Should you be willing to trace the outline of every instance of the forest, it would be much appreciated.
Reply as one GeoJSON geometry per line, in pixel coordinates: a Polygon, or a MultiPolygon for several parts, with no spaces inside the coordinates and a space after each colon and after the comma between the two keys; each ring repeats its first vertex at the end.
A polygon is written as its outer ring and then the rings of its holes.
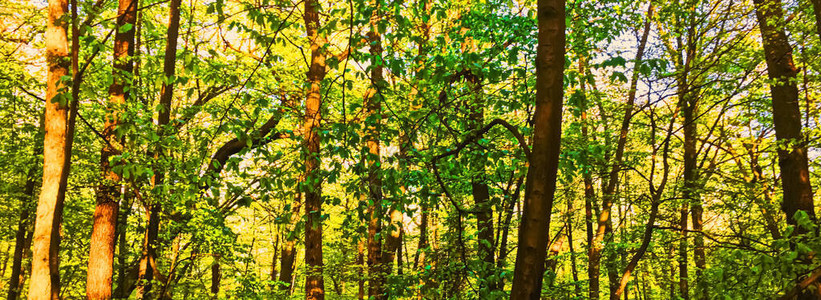
{"type": "Polygon", "coordinates": [[[817,216],[813,190],[821,185],[821,14],[821,0],[185,0],[0,0],[0,175],[0,254],[0,293],[8,299],[493,299],[821,299],[821,221],[817,216]]]}

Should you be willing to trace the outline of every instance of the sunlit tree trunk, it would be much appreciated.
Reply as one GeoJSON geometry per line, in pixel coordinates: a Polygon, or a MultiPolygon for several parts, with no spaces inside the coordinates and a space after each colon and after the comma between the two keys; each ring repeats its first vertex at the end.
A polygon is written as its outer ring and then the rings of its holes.
{"type": "MultiPolygon", "coordinates": [[[[45,117],[43,180],[38,204],[32,244],[32,268],[31,283],[29,287],[29,299],[36,300],[58,299],[60,289],[59,266],[59,250],[60,236],[59,231],[62,219],[63,205],[71,161],[71,149],[74,130],[73,111],[70,115],[70,100],[68,94],[60,91],[66,87],[60,78],[69,75],[69,53],[68,49],[66,16],[68,5],[67,0],[50,0],[47,7],[48,13],[45,36],[46,60],[48,66],[45,117]]],[[[77,107],[72,102],[71,107],[77,107]]]]}
{"type": "Polygon", "coordinates": [[[319,32],[319,17],[320,3],[316,0],[305,0],[304,5],[304,19],[307,36],[310,42],[311,55],[310,66],[307,76],[309,86],[305,103],[306,108],[303,125],[305,170],[304,182],[301,183],[303,189],[305,205],[305,258],[307,274],[305,286],[306,298],[320,300],[325,299],[324,283],[322,272],[323,267],[322,254],[322,209],[320,163],[320,142],[319,127],[321,123],[321,83],[326,74],[325,52],[323,48],[326,41],[324,35],[319,32]]]}
{"type": "Polygon", "coordinates": [[[106,139],[103,145],[100,158],[100,167],[102,179],[96,189],[96,205],[94,213],[89,255],[86,294],[89,299],[108,299],[112,298],[113,269],[120,196],[120,175],[114,172],[109,160],[123,149],[117,149],[120,139],[115,133],[121,121],[120,116],[129,96],[127,90],[133,70],[133,59],[134,47],[137,0],[120,0],[118,5],[117,22],[117,28],[122,28],[115,33],[113,60],[114,68],[112,76],[114,81],[109,88],[109,99],[102,136],[106,139]]]}
{"type": "Polygon", "coordinates": [[[563,93],[563,79],[565,55],[565,2],[561,0],[537,0],[538,40],[536,63],[536,104],[535,111],[532,155],[526,183],[523,213],[519,230],[519,244],[510,299],[539,299],[541,294],[542,280],[549,236],[549,228],[554,196],[560,148],[563,93]]]}

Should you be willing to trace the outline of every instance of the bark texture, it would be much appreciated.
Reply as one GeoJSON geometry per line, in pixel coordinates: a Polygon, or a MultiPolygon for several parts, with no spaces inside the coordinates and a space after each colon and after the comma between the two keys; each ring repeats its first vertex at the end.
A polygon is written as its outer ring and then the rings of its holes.
{"type": "MultiPolygon", "coordinates": [[[[801,130],[801,115],[799,107],[798,92],[796,79],[797,71],[793,63],[792,50],[787,38],[784,27],[784,19],[780,0],[754,0],[756,13],[762,37],[769,78],[772,82],[770,86],[772,97],[773,118],[778,144],[778,153],[783,193],[782,209],[786,215],[788,224],[793,225],[797,224],[794,216],[797,211],[805,211],[811,218],[815,218],[814,207],[809,175],[807,150],[801,130]]],[[[801,228],[797,228],[796,233],[804,232],[801,228]]]]}
{"type": "Polygon", "coordinates": [[[538,41],[536,63],[537,86],[532,155],[526,183],[523,213],[519,230],[519,244],[510,299],[540,299],[545,260],[547,253],[550,219],[553,204],[560,147],[563,92],[563,79],[565,55],[565,2],[561,0],[537,0],[538,41]]]}
{"type": "Polygon", "coordinates": [[[117,149],[120,139],[116,136],[115,132],[120,122],[120,112],[123,108],[128,98],[128,93],[124,91],[129,84],[134,65],[131,58],[134,53],[135,28],[137,7],[136,0],[120,0],[118,4],[117,27],[121,28],[126,25],[132,26],[129,30],[118,30],[115,35],[113,59],[113,82],[109,88],[109,100],[102,134],[106,141],[101,149],[100,168],[102,179],[96,189],[96,204],[94,213],[89,255],[86,294],[89,299],[108,299],[112,298],[113,269],[120,196],[120,175],[113,171],[110,159],[122,149],[117,149]]]}
{"type": "Polygon", "coordinates": [[[70,166],[70,155],[74,128],[73,119],[70,115],[69,96],[59,91],[66,86],[61,80],[62,76],[69,75],[69,53],[68,49],[66,16],[68,5],[67,0],[50,0],[47,7],[48,13],[45,37],[46,51],[46,60],[48,67],[45,112],[45,122],[43,180],[38,204],[32,244],[32,266],[31,283],[29,289],[29,299],[36,300],[58,299],[60,290],[59,261],[60,226],[62,221],[63,205],[70,166]]]}
{"type": "Polygon", "coordinates": [[[322,256],[322,211],[320,163],[320,141],[319,128],[321,124],[321,83],[326,74],[325,52],[323,48],[326,42],[325,38],[319,31],[319,17],[320,3],[316,0],[305,0],[304,5],[304,19],[307,37],[310,41],[311,56],[310,65],[307,75],[309,86],[305,103],[306,108],[303,125],[305,169],[303,187],[305,206],[305,260],[307,271],[305,286],[306,299],[324,300],[325,296],[324,282],[322,274],[323,265],[322,256]]]}

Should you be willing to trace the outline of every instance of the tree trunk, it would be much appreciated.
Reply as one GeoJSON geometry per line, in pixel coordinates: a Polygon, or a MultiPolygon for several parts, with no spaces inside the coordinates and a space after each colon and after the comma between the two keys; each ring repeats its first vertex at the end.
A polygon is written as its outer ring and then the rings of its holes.
{"type": "Polygon", "coordinates": [[[816,30],[819,37],[821,40],[821,0],[811,0],[811,2],[813,6],[813,10],[816,22],[816,30]]]}
{"type": "MultiPolygon", "coordinates": [[[[782,210],[786,215],[788,224],[793,225],[798,225],[795,213],[802,211],[807,214],[810,220],[815,220],[814,205],[808,165],[808,159],[806,142],[801,131],[801,119],[796,78],[797,71],[793,63],[792,51],[785,32],[781,0],[754,0],[768,71],[769,78],[772,82],[770,86],[772,97],[773,119],[776,135],[780,171],[783,194],[782,210]]],[[[797,298],[802,299],[816,299],[812,292],[806,290],[797,298]]],[[[807,229],[800,226],[796,226],[794,234],[800,235],[806,233],[807,229]]]]}
{"type": "MultiPolygon", "coordinates": [[[[485,166],[487,159],[481,149],[477,149],[471,162],[471,171],[474,175],[471,179],[472,196],[474,200],[476,208],[478,248],[477,254],[484,264],[480,269],[480,275],[486,279],[480,282],[490,291],[498,289],[497,282],[488,282],[487,278],[491,278],[495,264],[495,259],[494,255],[495,251],[494,243],[493,208],[490,202],[489,188],[484,175],[485,171],[485,166]]],[[[468,130],[472,132],[483,127],[484,119],[484,99],[481,78],[474,74],[466,75],[466,79],[469,84],[473,94],[473,102],[470,107],[470,114],[468,122],[468,130]]]]}
{"type": "Polygon", "coordinates": [[[114,292],[113,298],[126,298],[130,292],[127,288],[126,284],[128,273],[127,257],[129,248],[127,243],[126,230],[128,226],[127,221],[130,214],[131,205],[126,200],[126,205],[120,207],[122,211],[120,213],[120,220],[118,223],[119,228],[117,233],[118,237],[118,244],[119,252],[117,253],[117,257],[119,268],[117,282],[117,288],[114,292]]]}
{"type": "MultiPolygon", "coordinates": [[[[143,251],[140,263],[138,294],[138,299],[149,299],[155,297],[151,294],[153,274],[157,271],[153,269],[156,264],[156,243],[159,231],[161,205],[157,199],[153,199],[152,203],[148,203],[147,224],[143,244],[143,251]]],[[[166,39],[163,68],[165,78],[173,79],[175,72],[177,40],[179,31],[180,19],[180,0],[171,0],[169,7],[169,20],[166,39]]],[[[164,80],[161,88],[160,105],[157,122],[160,136],[166,135],[164,127],[168,125],[170,120],[171,101],[173,96],[173,81],[164,80]]],[[[155,170],[153,181],[154,186],[162,185],[164,180],[163,170],[155,170]]],[[[156,149],[155,158],[162,157],[161,149],[156,149]]]]}
{"type": "Polygon", "coordinates": [[[361,239],[357,244],[357,248],[358,250],[357,255],[357,259],[356,263],[360,270],[358,280],[358,290],[357,299],[361,300],[365,299],[365,281],[366,275],[365,268],[366,270],[365,257],[365,244],[361,239]]]}
{"type": "Polygon", "coordinates": [[[29,299],[36,300],[58,299],[60,290],[59,273],[59,250],[60,236],[59,231],[62,219],[63,205],[69,172],[74,129],[74,111],[76,100],[70,106],[68,96],[58,92],[65,86],[60,77],[69,75],[67,28],[68,22],[64,21],[68,6],[67,0],[48,0],[48,16],[45,36],[46,52],[46,59],[48,67],[45,112],[45,122],[43,180],[37,210],[32,245],[32,267],[31,284],[29,288],[29,299]]]}
{"type": "Polygon", "coordinates": [[[284,241],[281,252],[279,281],[283,283],[280,287],[281,290],[287,291],[288,296],[292,292],[294,266],[296,255],[295,246],[297,238],[296,229],[300,218],[300,209],[302,205],[301,194],[297,191],[294,196],[294,204],[291,209],[291,213],[288,232],[284,238],[284,241]]]}
{"type": "Polygon", "coordinates": [[[364,160],[368,170],[367,178],[368,200],[368,220],[367,237],[369,281],[368,290],[369,299],[381,299],[385,298],[384,284],[387,270],[383,267],[393,260],[393,254],[386,249],[383,253],[382,244],[383,235],[382,231],[383,207],[383,199],[381,172],[380,143],[381,115],[381,93],[384,80],[383,71],[381,37],[378,31],[380,14],[380,6],[378,0],[370,2],[373,10],[370,20],[370,29],[367,35],[370,47],[369,52],[371,56],[370,65],[370,74],[371,86],[364,96],[366,135],[365,141],[368,152],[364,160]]]}
{"type": "Polygon", "coordinates": [[[222,275],[220,264],[218,256],[215,256],[215,259],[211,267],[211,282],[210,291],[213,295],[213,297],[218,299],[218,297],[222,275]]]}
{"type": "MultiPolygon", "coordinates": [[[[34,162],[28,172],[24,189],[24,196],[21,202],[20,209],[20,217],[18,223],[18,228],[15,235],[15,246],[13,256],[11,275],[9,279],[8,288],[8,300],[15,300],[19,298],[25,280],[25,276],[23,270],[23,262],[30,248],[32,233],[30,229],[31,221],[31,211],[33,208],[34,194],[34,190],[37,183],[37,171],[40,166],[38,162],[34,162]]],[[[40,119],[40,128],[35,138],[33,156],[35,160],[43,153],[43,142],[40,138],[44,132],[44,120],[40,119]]]]}
{"type": "Polygon", "coordinates": [[[582,79],[580,83],[581,101],[580,105],[581,113],[581,130],[583,142],[585,149],[584,154],[588,165],[582,169],[582,175],[584,187],[585,213],[585,226],[588,250],[588,265],[587,272],[589,285],[588,296],[591,299],[598,299],[600,287],[600,267],[599,262],[601,249],[593,246],[595,237],[593,229],[593,204],[595,200],[595,193],[593,184],[592,171],[589,164],[589,156],[587,149],[590,140],[589,135],[588,123],[586,86],[587,80],[587,67],[585,58],[580,58],[579,63],[579,72],[582,79]]]}
{"type": "Polygon", "coordinates": [[[538,43],[536,63],[537,86],[532,155],[526,183],[523,214],[519,230],[519,243],[512,290],[510,299],[539,299],[541,294],[542,278],[544,271],[544,263],[547,253],[550,219],[553,203],[560,150],[565,48],[565,0],[538,0],[538,43]]]}
{"type": "MultiPolygon", "coordinates": [[[[779,145],[778,150],[779,164],[782,180],[783,198],[782,209],[785,213],[789,224],[796,225],[795,212],[804,211],[813,220],[815,217],[808,165],[807,149],[801,131],[801,114],[799,108],[798,92],[796,80],[797,71],[793,63],[792,50],[785,33],[782,9],[780,0],[755,0],[756,14],[762,35],[762,39],[769,77],[773,82],[770,86],[772,97],[773,117],[777,140],[779,145]]],[[[807,231],[799,227],[795,232],[799,234],[807,231]]]]}
{"type": "Polygon", "coordinates": [[[323,300],[325,296],[324,283],[322,272],[323,263],[322,258],[322,209],[320,163],[320,136],[319,127],[321,123],[321,83],[326,74],[325,54],[323,48],[325,43],[325,37],[319,33],[319,15],[320,3],[316,0],[306,0],[304,6],[304,19],[307,36],[311,44],[311,60],[307,78],[310,85],[305,103],[306,111],[305,110],[303,133],[304,138],[305,180],[302,184],[305,202],[305,258],[307,274],[305,287],[306,299],[311,300],[323,300]]]}
{"type": "Polygon", "coordinates": [[[133,61],[137,4],[137,0],[120,0],[118,5],[117,22],[117,29],[127,25],[132,27],[128,30],[117,30],[115,35],[113,59],[114,69],[112,76],[113,82],[109,89],[109,101],[102,134],[106,141],[102,146],[100,161],[100,168],[102,179],[96,190],[96,205],[94,213],[88,262],[88,270],[86,294],[89,299],[108,299],[112,298],[113,269],[120,196],[120,175],[114,172],[109,160],[123,149],[117,149],[120,139],[115,133],[120,122],[120,113],[123,109],[129,96],[128,88],[133,70],[133,61]]]}

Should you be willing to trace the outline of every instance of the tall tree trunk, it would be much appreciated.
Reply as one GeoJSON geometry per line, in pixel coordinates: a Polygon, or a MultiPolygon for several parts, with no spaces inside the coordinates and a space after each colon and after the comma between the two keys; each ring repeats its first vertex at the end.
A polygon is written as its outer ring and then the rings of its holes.
{"type": "MultiPolygon", "coordinates": [[[[782,210],[786,215],[788,224],[797,225],[797,221],[794,217],[798,211],[802,211],[808,215],[811,220],[815,220],[814,205],[808,165],[807,146],[801,130],[801,118],[796,77],[797,71],[793,63],[792,50],[785,32],[781,0],[754,0],[756,14],[762,36],[762,40],[769,77],[771,81],[770,86],[772,97],[773,119],[778,145],[778,154],[783,194],[782,210]]],[[[816,299],[812,292],[806,290],[797,298],[802,299],[816,299]]],[[[797,226],[794,233],[799,235],[808,232],[803,227],[797,226]]]]}
{"type": "Polygon", "coordinates": [[[386,263],[393,260],[393,254],[382,249],[382,240],[384,236],[382,232],[383,206],[383,199],[381,172],[380,145],[381,113],[381,94],[384,80],[383,73],[382,48],[378,22],[381,17],[380,12],[380,5],[378,0],[373,0],[371,4],[373,10],[370,19],[370,29],[367,35],[370,47],[369,52],[371,56],[370,65],[370,75],[371,85],[364,97],[364,104],[366,111],[365,129],[366,133],[365,147],[369,150],[364,160],[368,170],[367,178],[368,200],[368,220],[367,237],[369,281],[368,290],[368,296],[372,299],[383,299],[385,295],[384,287],[386,274],[386,263]]]}
{"type": "Polygon", "coordinates": [[[109,88],[109,100],[102,134],[106,141],[102,146],[100,161],[100,168],[102,179],[96,190],[96,205],[94,213],[88,262],[88,270],[86,294],[89,299],[108,299],[112,298],[113,269],[120,196],[120,175],[114,172],[109,160],[121,150],[117,148],[120,139],[115,133],[120,122],[120,115],[129,96],[128,89],[134,66],[132,58],[134,51],[135,29],[137,6],[137,0],[120,0],[118,5],[117,22],[117,29],[130,24],[129,30],[117,30],[115,35],[113,59],[114,70],[112,76],[114,81],[109,88]]]}
{"type": "Polygon", "coordinates": [[[511,293],[511,299],[539,299],[541,294],[542,280],[548,243],[550,219],[553,204],[560,147],[563,92],[563,79],[565,55],[565,0],[537,0],[538,42],[536,62],[536,103],[534,119],[533,149],[526,183],[523,213],[519,230],[519,243],[511,293]]]}
{"type": "Polygon", "coordinates": [[[277,263],[280,246],[279,247],[281,235],[278,231],[277,236],[275,240],[273,250],[273,254],[271,266],[271,270],[269,276],[269,280],[273,282],[274,282],[278,279],[277,274],[277,263]]]}
{"type": "MultiPolygon", "coordinates": [[[[168,125],[170,120],[171,102],[173,95],[174,81],[169,79],[173,79],[175,72],[177,41],[179,33],[181,0],[171,0],[169,7],[169,23],[166,36],[166,45],[164,54],[163,75],[168,79],[163,81],[159,104],[160,109],[157,121],[160,137],[167,133],[164,127],[168,125]]],[[[151,292],[154,276],[157,256],[156,252],[161,210],[161,205],[157,199],[152,199],[147,208],[147,224],[143,244],[143,250],[140,262],[138,294],[138,299],[149,299],[155,297],[151,292]]],[[[153,180],[154,187],[161,186],[164,180],[163,170],[156,170],[153,180]]],[[[161,149],[156,149],[155,158],[162,157],[161,149]]]]}
{"type": "MultiPolygon", "coordinates": [[[[588,250],[588,265],[587,272],[589,285],[588,294],[589,299],[598,299],[600,287],[600,266],[599,261],[601,249],[593,246],[595,238],[593,227],[593,207],[595,199],[595,194],[593,182],[592,171],[590,167],[588,151],[583,152],[588,163],[582,170],[582,175],[584,187],[585,213],[585,226],[588,250]]],[[[579,72],[582,79],[579,91],[581,94],[581,116],[581,130],[583,142],[586,150],[590,142],[588,124],[586,84],[587,82],[587,73],[586,58],[579,58],[579,72]]]]}
{"type": "MultiPolygon", "coordinates": [[[[69,172],[74,129],[74,120],[76,101],[69,102],[69,96],[58,92],[65,86],[60,77],[69,75],[69,69],[66,13],[68,6],[67,0],[48,0],[48,16],[45,36],[46,52],[46,60],[48,67],[45,112],[45,122],[43,180],[38,203],[32,245],[32,272],[29,290],[29,299],[36,300],[58,299],[60,290],[59,273],[59,250],[60,236],[59,231],[62,219],[63,205],[69,172]]],[[[76,66],[73,74],[77,73],[76,66]]]]}
{"type": "MultiPolygon", "coordinates": [[[[9,279],[8,288],[8,300],[15,300],[19,298],[23,285],[25,277],[23,270],[23,260],[30,248],[31,240],[31,231],[29,230],[31,223],[31,211],[33,208],[34,194],[34,190],[37,183],[37,171],[40,167],[39,163],[34,162],[29,170],[26,178],[26,182],[20,207],[20,217],[18,223],[18,228],[15,235],[15,246],[13,256],[11,275],[9,279]]],[[[41,138],[44,130],[44,120],[40,119],[40,128],[35,139],[35,144],[32,157],[36,160],[39,156],[43,154],[43,142],[41,138]]]]}
{"type": "MultiPolygon", "coordinates": [[[[798,211],[803,211],[814,219],[815,217],[808,165],[807,149],[801,130],[801,114],[799,109],[798,92],[796,80],[797,71],[793,63],[792,50],[785,33],[782,9],[780,0],[755,0],[756,14],[761,32],[769,78],[774,82],[770,85],[772,97],[773,117],[777,140],[779,144],[778,150],[779,164],[782,181],[783,197],[782,210],[786,213],[788,224],[797,225],[794,215],[798,211]]],[[[801,228],[796,228],[796,232],[800,234],[807,231],[801,228]]]]}
{"type": "Polygon", "coordinates": [[[321,123],[321,83],[326,74],[325,54],[323,48],[326,42],[325,38],[319,31],[319,15],[320,3],[316,0],[305,0],[304,5],[304,18],[306,33],[311,45],[311,60],[307,78],[310,85],[305,103],[306,111],[305,110],[303,133],[304,138],[305,180],[302,184],[305,203],[305,259],[307,271],[305,289],[307,299],[323,300],[325,296],[324,283],[322,272],[323,263],[322,258],[322,209],[320,163],[320,142],[319,127],[321,123]]]}
{"type": "MultiPolygon", "coordinates": [[[[682,59],[678,53],[677,66],[680,70],[677,79],[677,92],[679,99],[679,106],[683,117],[684,151],[683,162],[684,166],[683,175],[682,203],[679,211],[680,215],[679,223],[681,239],[679,245],[679,288],[681,296],[685,300],[689,299],[689,262],[688,255],[689,251],[688,238],[688,221],[690,206],[697,206],[700,210],[702,205],[696,204],[694,198],[698,189],[697,176],[697,160],[696,139],[697,129],[695,121],[695,116],[697,112],[697,98],[691,88],[693,84],[690,78],[690,72],[696,52],[695,12],[690,12],[691,16],[687,25],[686,45],[681,45],[679,37],[679,51],[684,50],[687,56],[682,59]]],[[[698,215],[699,223],[702,216],[698,215]]],[[[693,215],[694,221],[697,216],[693,215]]]]}

